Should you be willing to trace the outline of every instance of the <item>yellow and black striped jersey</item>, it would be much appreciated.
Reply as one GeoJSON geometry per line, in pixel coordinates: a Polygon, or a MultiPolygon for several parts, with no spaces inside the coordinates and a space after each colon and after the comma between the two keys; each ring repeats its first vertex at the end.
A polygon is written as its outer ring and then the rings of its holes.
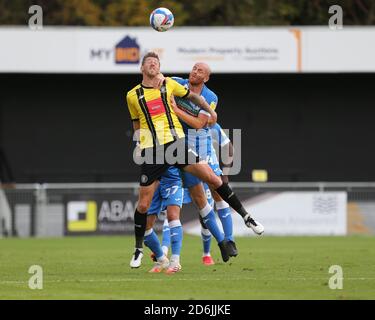
{"type": "Polygon", "coordinates": [[[140,123],[140,144],[141,148],[146,148],[165,144],[179,138],[183,138],[184,134],[182,126],[179,120],[170,104],[170,100],[172,95],[179,97],[185,97],[189,94],[189,90],[171,78],[166,78],[165,83],[160,90],[144,86],[140,84],[135,87],[127,93],[127,103],[131,118],[134,121],[138,120],[140,123]]]}

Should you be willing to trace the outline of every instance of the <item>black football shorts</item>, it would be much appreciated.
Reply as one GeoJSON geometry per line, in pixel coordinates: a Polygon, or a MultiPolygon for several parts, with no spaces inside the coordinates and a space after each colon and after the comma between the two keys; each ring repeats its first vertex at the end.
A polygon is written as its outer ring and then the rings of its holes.
{"type": "Polygon", "coordinates": [[[160,179],[170,166],[174,166],[181,169],[187,165],[200,162],[200,159],[197,153],[189,147],[187,145],[183,137],[172,142],[159,146],[142,150],[142,156],[147,161],[141,164],[140,185],[145,186],[151,185],[155,181],[160,179]]]}

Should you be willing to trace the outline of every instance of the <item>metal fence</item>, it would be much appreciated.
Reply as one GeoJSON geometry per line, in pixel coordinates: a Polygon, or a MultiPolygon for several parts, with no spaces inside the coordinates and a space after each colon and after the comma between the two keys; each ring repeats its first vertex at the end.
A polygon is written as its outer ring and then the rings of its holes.
{"type": "MultiPolygon", "coordinates": [[[[108,223],[100,227],[108,234],[115,233],[119,234],[132,232],[133,228],[132,220],[138,194],[138,183],[77,183],[75,184],[18,184],[11,187],[1,187],[0,192],[0,236],[37,237],[63,236],[69,233],[69,226],[67,220],[67,207],[69,203],[88,202],[93,199],[97,199],[99,215],[106,217],[108,221],[118,223],[108,223]]],[[[374,233],[375,227],[375,183],[357,183],[353,182],[343,183],[314,182],[304,183],[300,182],[292,183],[258,183],[239,182],[230,184],[240,197],[252,197],[266,193],[276,193],[290,191],[298,192],[307,191],[327,192],[346,191],[348,200],[349,234],[367,230],[363,233],[374,233]]],[[[197,217],[193,208],[183,208],[183,223],[197,217]]],[[[157,230],[161,229],[161,223],[156,226],[157,230]]]]}

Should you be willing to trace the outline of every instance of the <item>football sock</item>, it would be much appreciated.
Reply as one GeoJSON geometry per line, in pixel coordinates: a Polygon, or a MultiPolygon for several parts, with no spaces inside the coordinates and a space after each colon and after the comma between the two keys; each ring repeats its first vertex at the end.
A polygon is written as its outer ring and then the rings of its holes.
{"type": "Polygon", "coordinates": [[[158,238],[156,234],[153,230],[154,229],[150,229],[146,231],[144,235],[144,242],[147,247],[155,254],[156,259],[159,259],[164,256],[163,250],[162,249],[158,238]]]}
{"type": "Polygon", "coordinates": [[[204,255],[209,255],[210,251],[211,241],[211,234],[209,230],[202,227],[201,230],[201,234],[203,245],[203,251],[204,255]]]}
{"type": "Polygon", "coordinates": [[[214,207],[214,205],[215,203],[210,190],[207,184],[206,183],[202,184],[204,185],[204,189],[206,194],[207,200],[210,206],[213,207],[214,207]],[[207,189],[210,193],[211,195],[210,198],[207,194],[207,189]]]}
{"type": "Polygon", "coordinates": [[[180,256],[178,255],[171,255],[171,257],[170,262],[174,264],[179,264],[180,262],[180,256]]]}
{"type": "Polygon", "coordinates": [[[146,227],[147,217],[147,213],[142,214],[136,209],[134,216],[135,237],[135,247],[138,248],[142,248],[143,246],[143,241],[146,227]]]}
{"type": "Polygon", "coordinates": [[[222,183],[222,185],[218,188],[215,191],[220,195],[222,199],[228,203],[232,208],[244,218],[248,213],[242,205],[235,193],[232,190],[227,183],[222,183]]]}
{"type": "Polygon", "coordinates": [[[216,201],[216,206],[219,218],[222,224],[224,233],[225,235],[225,239],[228,240],[233,241],[233,223],[231,214],[231,210],[228,204],[224,201],[218,201],[217,203],[216,201]]]}
{"type": "Polygon", "coordinates": [[[207,203],[205,207],[204,208],[200,210],[200,214],[203,219],[204,224],[205,224],[218,243],[222,242],[224,239],[224,235],[219,228],[216,222],[216,218],[215,213],[211,206],[207,203]]]}
{"type": "Polygon", "coordinates": [[[168,256],[169,247],[163,246],[162,245],[162,249],[165,256],[168,256]]]}
{"type": "Polygon", "coordinates": [[[162,235],[162,242],[163,252],[165,250],[164,247],[168,248],[166,249],[167,251],[170,246],[171,242],[170,232],[170,229],[167,217],[164,221],[162,235]]]}
{"type": "Polygon", "coordinates": [[[182,226],[180,220],[173,220],[169,222],[170,233],[171,241],[171,248],[172,256],[180,256],[181,248],[182,247],[183,231],[182,226]]]}

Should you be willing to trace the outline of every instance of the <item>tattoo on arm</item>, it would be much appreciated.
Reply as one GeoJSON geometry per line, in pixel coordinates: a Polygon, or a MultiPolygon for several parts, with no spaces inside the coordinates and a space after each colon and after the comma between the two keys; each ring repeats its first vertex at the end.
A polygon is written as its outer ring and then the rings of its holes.
{"type": "Polygon", "coordinates": [[[194,103],[200,107],[204,110],[211,114],[212,114],[213,111],[206,101],[200,96],[198,94],[191,92],[190,93],[187,99],[189,99],[194,103]]]}

